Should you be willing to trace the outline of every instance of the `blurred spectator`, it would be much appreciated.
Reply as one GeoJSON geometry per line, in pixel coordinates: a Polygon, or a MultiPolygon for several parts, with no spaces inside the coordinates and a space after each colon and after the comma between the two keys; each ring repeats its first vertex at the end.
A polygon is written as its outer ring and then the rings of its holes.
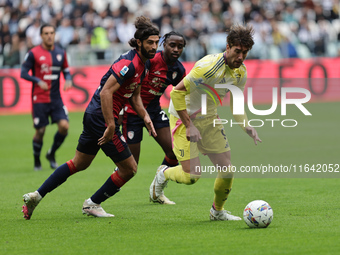
{"type": "Polygon", "coordinates": [[[93,30],[91,38],[91,47],[96,50],[97,59],[99,59],[101,60],[105,58],[105,51],[110,45],[110,41],[109,41],[107,32],[105,28],[101,27],[97,27],[93,29],[93,30]]]}
{"type": "Polygon", "coordinates": [[[8,23],[11,17],[11,9],[10,5],[7,5],[5,6],[0,9],[1,11],[0,15],[1,19],[1,22],[4,23],[8,23]]]}
{"type": "Polygon", "coordinates": [[[41,23],[39,19],[35,19],[32,25],[29,26],[26,31],[27,43],[28,48],[31,48],[38,45],[42,42],[40,35],[40,25],[41,23]]]}
{"type": "MultiPolygon", "coordinates": [[[[117,49],[121,49],[133,35],[135,30],[132,21],[137,14],[152,17],[153,21],[160,29],[162,35],[174,29],[187,35],[188,44],[182,58],[188,60],[196,61],[199,56],[215,52],[226,41],[220,42],[226,31],[233,23],[251,23],[255,29],[255,45],[247,58],[271,58],[270,49],[278,49],[282,57],[286,58],[295,57],[301,47],[309,52],[306,56],[338,56],[340,52],[340,23],[339,16],[340,0],[301,0],[297,1],[275,0],[161,0],[127,0],[113,1],[105,0],[101,1],[87,0],[0,0],[0,54],[4,54],[5,47],[7,53],[16,51],[17,45],[11,45],[19,39],[19,51],[24,52],[41,42],[39,34],[40,25],[44,23],[52,23],[58,30],[59,43],[65,48],[80,44],[85,48],[90,46],[93,41],[94,29],[102,36],[102,29],[95,28],[100,27],[106,30],[106,39],[112,44],[122,43],[117,49]]],[[[0,56],[3,61],[5,56],[0,56]]]]}
{"type": "Polygon", "coordinates": [[[254,41],[255,43],[249,55],[255,57],[253,58],[265,59],[269,58],[268,44],[272,44],[273,43],[273,39],[271,35],[271,31],[272,29],[269,22],[266,19],[265,21],[263,16],[257,12],[255,12],[254,17],[254,19],[249,22],[253,27],[255,32],[254,37],[254,41]]]}
{"type": "Polygon", "coordinates": [[[170,16],[172,20],[172,23],[174,30],[179,30],[183,24],[181,24],[182,17],[182,13],[180,8],[179,5],[179,4],[175,5],[172,5],[171,8],[170,12],[170,16]]]}
{"type": "Polygon", "coordinates": [[[273,19],[271,23],[272,31],[272,37],[274,45],[278,47],[280,51],[282,58],[297,58],[298,56],[296,49],[293,44],[291,40],[286,36],[282,34],[278,27],[278,25],[276,21],[274,20],[273,19]]]}
{"type": "Polygon", "coordinates": [[[291,41],[288,37],[283,36],[282,40],[279,46],[282,57],[283,58],[298,58],[298,56],[297,51],[295,47],[291,41]]]}
{"type": "Polygon", "coordinates": [[[8,22],[9,28],[9,30],[12,35],[17,33],[19,29],[18,25],[19,21],[19,11],[17,10],[12,10],[11,13],[10,18],[8,22]]]}
{"type": "Polygon", "coordinates": [[[244,11],[243,18],[245,23],[249,23],[252,19],[252,11],[253,13],[252,7],[250,3],[251,2],[245,1],[244,4],[244,11]]]}
{"type": "Polygon", "coordinates": [[[106,26],[108,38],[111,43],[117,43],[118,41],[116,26],[115,20],[113,19],[109,19],[108,21],[107,19],[107,23],[106,26]]]}
{"type": "Polygon", "coordinates": [[[300,19],[299,24],[298,34],[297,35],[300,42],[302,44],[306,45],[310,51],[310,52],[314,53],[314,42],[312,32],[309,26],[308,21],[306,16],[304,16],[300,19]]]}
{"type": "Polygon", "coordinates": [[[71,22],[69,18],[63,18],[60,26],[57,28],[56,33],[56,42],[58,42],[62,48],[66,49],[67,46],[75,39],[74,34],[74,28],[75,27],[71,26],[71,22]]]}
{"type": "Polygon", "coordinates": [[[42,6],[40,12],[41,10],[41,17],[43,22],[45,23],[49,23],[51,21],[52,17],[54,17],[56,13],[55,9],[53,7],[53,2],[50,0],[46,6],[46,4],[42,6]]]}
{"type": "Polygon", "coordinates": [[[4,65],[10,67],[20,67],[20,40],[18,34],[13,34],[11,38],[11,43],[6,44],[4,48],[4,65]]]}
{"type": "Polygon", "coordinates": [[[72,17],[72,14],[74,10],[74,7],[72,3],[72,0],[64,0],[62,11],[63,16],[66,17],[72,17]]]}
{"type": "Polygon", "coordinates": [[[317,6],[316,4],[314,8],[315,14],[315,22],[317,22],[321,20],[325,20],[326,17],[325,17],[323,8],[321,4],[317,4],[317,6]]]}
{"type": "Polygon", "coordinates": [[[129,11],[128,7],[124,4],[124,0],[121,0],[120,3],[119,12],[119,16],[120,18],[124,18],[125,15],[129,13],[129,11]]]}
{"type": "Polygon", "coordinates": [[[251,8],[254,13],[256,13],[260,14],[261,12],[261,4],[260,0],[251,0],[251,8]]]}
{"type": "Polygon", "coordinates": [[[0,41],[1,45],[1,51],[2,53],[4,49],[7,44],[10,45],[11,41],[11,36],[9,28],[9,25],[6,23],[0,23],[1,25],[0,41]]]}
{"type": "Polygon", "coordinates": [[[294,13],[294,6],[296,6],[292,3],[291,3],[287,5],[286,9],[282,11],[282,21],[288,23],[296,22],[298,21],[295,16],[294,13]]]}
{"type": "Polygon", "coordinates": [[[170,31],[172,30],[171,19],[170,10],[171,9],[166,6],[163,6],[161,10],[161,15],[155,19],[153,19],[153,23],[154,23],[160,28],[161,34],[165,34],[168,32],[163,32],[162,30],[162,26],[168,27],[166,26],[170,25],[170,31]]]}
{"type": "Polygon", "coordinates": [[[83,19],[80,17],[79,17],[75,19],[74,24],[74,37],[73,41],[70,42],[70,44],[85,44],[86,42],[87,34],[87,30],[84,26],[83,23],[84,25],[83,19]]]}
{"type": "Polygon", "coordinates": [[[203,41],[197,39],[198,37],[197,33],[190,27],[189,26],[185,28],[183,32],[182,32],[186,39],[187,40],[185,52],[184,50],[181,57],[181,60],[186,61],[196,61],[196,59],[200,59],[201,58],[205,55],[206,51],[205,52],[205,47],[202,45],[203,41]]]}
{"type": "Polygon", "coordinates": [[[79,11],[79,15],[82,16],[87,12],[88,12],[89,8],[88,1],[86,0],[76,0],[76,2],[74,6],[74,10],[78,10],[79,11]]]}
{"type": "Polygon", "coordinates": [[[171,22],[171,18],[168,16],[164,16],[160,25],[160,29],[161,35],[164,35],[168,33],[173,30],[172,27],[171,22]]]}
{"type": "MultiPolygon", "coordinates": [[[[28,14],[32,19],[41,20],[41,15],[40,11],[42,6],[42,1],[36,0],[31,0],[29,5],[28,6],[28,14]]],[[[40,33],[39,36],[40,38],[40,33]]]]}
{"type": "Polygon", "coordinates": [[[121,21],[117,24],[117,36],[120,42],[123,43],[127,43],[134,35],[135,31],[135,27],[132,22],[129,21],[129,16],[130,14],[126,12],[123,17],[121,21]]]}
{"type": "Polygon", "coordinates": [[[171,6],[168,2],[168,0],[164,0],[162,6],[162,10],[163,8],[166,12],[166,15],[170,15],[171,6]]]}

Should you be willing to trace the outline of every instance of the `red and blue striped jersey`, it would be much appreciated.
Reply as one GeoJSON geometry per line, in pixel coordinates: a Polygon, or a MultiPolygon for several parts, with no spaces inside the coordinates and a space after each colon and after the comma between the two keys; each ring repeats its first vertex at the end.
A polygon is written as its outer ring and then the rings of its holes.
{"type": "Polygon", "coordinates": [[[66,52],[58,46],[54,46],[53,50],[47,50],[40,45],[33,48],[27,53],[24,61],[21,68],[21,78],[32,82],[32,100],[33,104],[38,103],[50,103],[56,100],[61,100],[60,89],[60,73],[63,72],[65,80],[71,80],[71,75],[70,75],[66,52]],[[48,85],[49,89],[46,91],[40,88],[40,87],[37,83],[41,80],[45,81],[48,85]],[[32,71],[32,75],[29,74],[30,69],[32,71]]]}
{"type": "MultiPolygon", "coordinates": [[[[152,109],[157,109],[160,103],[159,101],[165,90],[169,85],[176,85],[185,77],[186,73],[185,69],[181,62],[177,60],[174,64],[170,66],[166,64],[165,59],[164,61],[163,51],[157,51],[154,58],[147,61],[146,65],[149,70],[147,75],[143,81],[141,87],[141,96],[144,106],[148,111],[152,111],[152,109]]],[[[126,104],[125,110],[127,113],[136,114],[130,104],[126,104]]]]}
{"type": "Polygon", "coordinates": [[[105,75],[101,79],[100,85],[94,94],[86,110],[86,112],[99,115],[102,115],[100,96],[100,93],[106,82],[111,74],[115,77],[120,85],[119,89],[113,94],[113,113],[115,118],[119,118],[119,113],[128,100],[132,95],[136,88],[140,85],[142,81],[145,76],[145,65],[138,53],[136,49],[129,51],[118,58],[109,69],[105,75]]]}

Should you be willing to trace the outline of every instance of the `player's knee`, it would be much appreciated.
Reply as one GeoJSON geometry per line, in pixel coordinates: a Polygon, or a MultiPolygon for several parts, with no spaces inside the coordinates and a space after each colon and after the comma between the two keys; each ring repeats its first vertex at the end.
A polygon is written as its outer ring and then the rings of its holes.
{"type": "Polygon", "coordinates": [[[42,139],[45,133],[45,127],[40,128],[36,129],[36,135],[35,133],[36,139],[37,137],[40,141],[42,139]]]}
{"type": "Polygon", "coordinates": [[[77,172],[80,171],[87,169],[91,164],[92,161],[93,160],[85,157],[84,159],[84,157],[80,158],[76,156],[71,160],[74,166],[77,170],[77,172]]]}
{"type": "Polygon", "coordinates": [[[58,128],[59,133],[64,134],[62,135],[67,135],[69,127],[69,123],[66,121],[61,121],[60,123],[59,121],[58,128]]]}
{"type": "Polygon", "coordinates": [[[126,178],[129,179],[133,178],[137,173],[137,164],[135,163],[131,165],[128,171],[126,171],[126,178]]]}
{"type": "Polygon", "coordinates": [[[59,133],[64,134],[62,135],[67,135],[68,133],[69,125],[66,125],[59,128],[59,133]]]}

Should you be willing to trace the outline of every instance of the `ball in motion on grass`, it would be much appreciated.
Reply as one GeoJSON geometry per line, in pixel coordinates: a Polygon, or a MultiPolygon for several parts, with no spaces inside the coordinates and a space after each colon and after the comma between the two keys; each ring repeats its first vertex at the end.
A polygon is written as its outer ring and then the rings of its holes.
{"type": "Polygon", "coordinates": [[[265,228],[269,226],[273,219],[273,211],[271,207],[266,201],[260,200],[255,200],[251,202],[245,207],[243,214],[243,218],[246,224],[251,228],[265,228]]]}

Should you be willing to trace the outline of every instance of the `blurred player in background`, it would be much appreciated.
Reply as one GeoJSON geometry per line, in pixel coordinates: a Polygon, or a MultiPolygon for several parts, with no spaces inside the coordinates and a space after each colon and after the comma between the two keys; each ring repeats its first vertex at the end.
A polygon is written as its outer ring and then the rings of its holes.
{"type": "MultiPolygon", "coordinates": [[[[160,98],[163,94],[165,90],[169,85],[177,84],[185,77],[185,69],[178,59],[181,55],[186,44],[185,36],[173,31],[164,35],[163,45],[164,49],[163,51],[157,51],[156,56],[147,62],[148,69],[149,71],[142,83],[141,90],[141,97],[145,108],[149,114],[157,133],[157,137],[154,137],[156,141],[161,147],[165,153],[165,157],[161,165],[174,166],[178,165],[178,162],[172,150],[171,135],[169,125],[169,120],[164,110],[161,109],[160,102],[160,98]]],[[[138,164],[140,152],[140,144],[143,138],[143,127],[145,127],[144,121],[138,116],[131,106],[132,105],[126,104],[123,122],[123,134],[136,161],[138,164]]]]}
{"type": "Polygon", "coordinates": [[[145,75],[145,62],[149,59],[155,56],[160,36],[158,28],[152,25],[151,20],[142,16],[136,19],[135,23],[136,31],[133,38],[129,41],[130,47],[136,48],[122,55],[116,60],[103,77],[98,88],[94,94],[85,112],[83,120],[83,131],[79,138],[76,152],[74,158],[57,168],[54,172],[43,184],[37,191],[23,195],[24,200],[23,211],[25,219],[30,219],[34,209],[45,195],[66,181],[68,177],[77,172],[88,168],[100,149],[118,166],[119,170],[114,172],[107,180],[99,190],[84,202],[82,210],[83,214],[91,215],[97,217],[113,217],[114,215],[105,212],[100,204],[104,201],[118,192],[122,186],[136,174],[137,168],[137,164],[128,147],[121,133],[117,124],[118,115],[124,105],[128,100],[138,115],[143,119],[146,126],[149,131],[150,135],[156,136],[152,122],[147,112],[143,106],[140,96],[141,82],[145,75]]]}
{"type": "MultiPolygon", "coordinates": [[[[200,165],[199,152],[208,156],[214,166],[231,166],[231,157],[229,144],[222,124],[213,126],[214,120],[218,119],[216,102],[220,102],[229,90],[225,88],[215,88],[215,84],[229,84],[239,87],[243,92],[248,74],[243,62],[253,45],[253,28],[236,25],[231,28],[227,38],[226,52],[206,56],[197,62],[190,72],[171,92],[171,100],[169,108],[170,116],[170,126],[173,137],[173,150],[181,164],[174,167],[162,166],[158,168],[157,173],[150,187],[150,199],[155,202],[162,202],[157,199],[164,194],[163,190],[169,180],[189,185],[195,183],[200,177],[200,171],[195,167],[200,165]],[[202,92],[209,89],[213,92],[207,98],[206,114],[201,114],[201,100],[202,92]]],[[[232,215],[223,208],[232,187],[234,173],[230,172],[219,172],[215,181],[214,188],[215,195],[210,213],[210,220],[241,220],[241,218],[232,215]]],[[[247,125],[248,121],[246,113],[242,115],[234,115],[235,121],[246,124],[241,128],[256,142],[261,141],[255,129],[247,125]]],[[[233,97],[231,93],[230,106],[232,110],[233,97]]]]}
{"type": "Polygon", "coordinates": [[[42,44],[31,49],[27,54],[21,69],[21,78],[32,82],[32,114],[35,131],[33,139],[34,170],[41,170],[41,165],[40,156],[43,143],[43,139],[46,127],[49,123],[49,117],[51,117],[51,121],[58,124],[58,130],[54,137],[54,141],[51,148],[47,152],[46,157],[49,161],[52,169],[56,169],[58,166],[55,159],[55,152],[62,144],[68,133],[69,126],[67,110],[63,103],[60,93],[60,73],[63,72],[65,80],[64,89],[66,91],[72,87],[72,83],[66,53],[65,51],[54,44],[55,40],[55,29],[52,25],[46,24],[41,26],[40,31],[40,35],[42,39],[42,44]],[[31,69],[32,75],[28,74],[31,69]]]}

